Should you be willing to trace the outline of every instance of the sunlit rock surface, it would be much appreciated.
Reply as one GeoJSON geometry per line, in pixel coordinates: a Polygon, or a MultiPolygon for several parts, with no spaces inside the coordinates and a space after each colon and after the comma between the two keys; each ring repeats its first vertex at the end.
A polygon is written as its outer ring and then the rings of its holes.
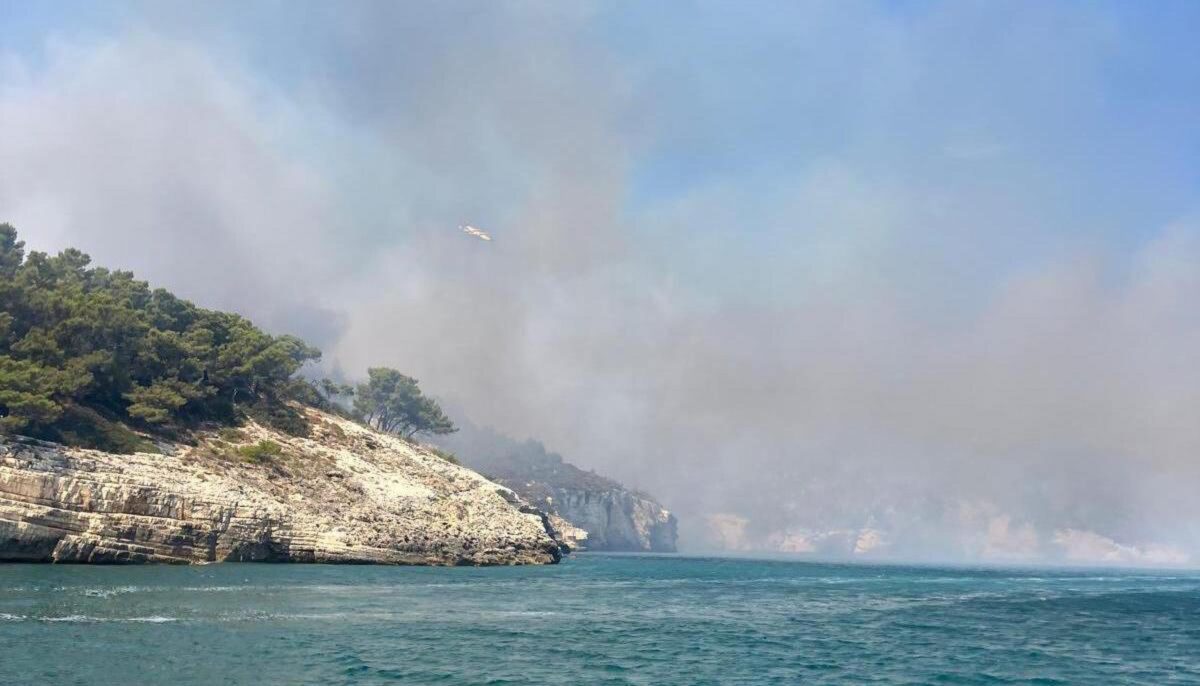
{"type": "Polygon", "coordinates": [[[0,561],[103,563],[252,561],[445,565],[536,564],[559,561],[560,544],[550,537],[547,518],[496,483],[401,440],[322,413],[310,412],[314,430],[309,438],[293,438],[252,424],[236,435],[203,434],[197,446],[163,445],[163,454],[116,455],[0,436],[0,561]],[[282,453],[261,463],[251,463],[237,455],[236,446],[271,440],[282,446],[282,453]]]}
{"type": "Polygon", "coordinates": [[[675,517],[647,495],[617,486],[608,489],[596,490],[561,488],[549,489],[550,498],[537,504],[551,510],[574,525],[588,532],[587,540],[582,543],[582,548],[596,550],[657,552],[674,552],[676,548],[677,528],[675,517]]]}

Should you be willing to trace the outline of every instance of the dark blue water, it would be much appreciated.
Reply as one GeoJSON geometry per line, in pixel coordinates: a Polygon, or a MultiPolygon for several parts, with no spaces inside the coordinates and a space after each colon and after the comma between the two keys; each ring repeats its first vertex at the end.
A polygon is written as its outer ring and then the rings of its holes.
{"type": "Polygon", "coordinates": [[[1200,683],[1200,573],[999,570],[822,564],[734,559],[583,555],[555,567],[451,569],[219,564],[205,567],[131,567],[0,566],[0,684],[333,684],[398,682],[464,684],[902,684],[925,683],[1145,684],[1200,683]]]}

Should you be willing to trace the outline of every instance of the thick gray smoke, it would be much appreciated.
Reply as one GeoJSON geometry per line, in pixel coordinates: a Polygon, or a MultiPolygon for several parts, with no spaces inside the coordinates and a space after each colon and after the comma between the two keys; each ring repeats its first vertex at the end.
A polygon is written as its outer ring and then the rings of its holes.
{"type": "MultiPolygon", "coordinates": [[[[1159,65],[1140,36],[1105,9],[938,5],[910,15],[865,5],[760,6],[754,13],[704,6],[682,17],[646,6],[391,2],[308,6],[309,12],[215,12],[158,4],[125,7],[116,26],[53,28],[28,47],[0,47],[0,220],[13,222],[34,249],[77,247],[209,306],[241,310],[272,329],[294,332],[324,348],[330,369],[353,377],[376,363],[399,367],[485,425],[540,440],[572,461],[650,491],[680,515],[684,547],[969,560],[1185,565],[1200,560],[1200,307],[1200,235],[1195,192],[1172,179],[1178,153],[1200,142],[1163,109],[1104,108],[1114,59],[1159,65]],[[495,237],[487,244],[457,230],[470,221],[495,237]]],[[[1173,63],[1175,83],[1199,85],[1195,68],[1173,63]]]]}

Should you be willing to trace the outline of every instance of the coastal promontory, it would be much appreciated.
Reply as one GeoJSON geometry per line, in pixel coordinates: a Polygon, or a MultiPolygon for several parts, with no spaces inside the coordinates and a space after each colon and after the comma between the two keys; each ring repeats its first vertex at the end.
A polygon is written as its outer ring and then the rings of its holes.
{"type": "Polygon", "coordinates": [[[0,561],[79,563],[202,563],[224,561],[476,565],[557,563],[561,546],[549,535],[546,517],[521,503],[511,491],[408,441],[308,407],[309,437],[294,437],[252,422],[240,428],[197,432],[192,445],[159,441],[156,452],[117,454],[16,437],[0,437],[0,561]]]}
{"type": "Polygon", "coordinates": [[[12,226],[0,223],[0,561],[103,563],[253,561],[477,565],[557,562],[561,553],[548,517],[521,501],[513,492],[464,467],[450,454],[423,447],[420,438],[455,432],[454,423],[413,378],[389,367],[371,367],[357,386],[317,376],[322,352],[297,337],[266,332],[236,313],[205,309],[134,277],[132,273],[91,266],[90,257],[71,248],[54,255],[27,250],[12,226]]]}

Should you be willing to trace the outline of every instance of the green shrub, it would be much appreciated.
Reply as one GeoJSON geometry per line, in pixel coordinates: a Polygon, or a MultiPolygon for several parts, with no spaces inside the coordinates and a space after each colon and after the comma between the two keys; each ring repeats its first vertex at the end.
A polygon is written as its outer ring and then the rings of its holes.
{"type": "Polygon", "coordinates": [[[294,437],[306,437],[310,435],[310,427],[304,413],[299,409],[291,404],[284,402],[258,402],[247,408],[247,413],[251,418],[260,423],[294,437]]]}
{"type": "Polygon", "coordinates": [[[425,446],[428,450],[438,457],[452,464],[459,465],[461,464],[457,457],[451,452],[432,446],[425,446]]]}
{"type": "Polygon", "coordinates": [[[269,462],[282,454],[282,447],[278,444],[272,441],[266,440],[261,440],[255,444],[242,446],[236,449],[237,454],[245,461],[254,464],[260,464],[269,462]]]}
{"type": "Polygon", "coordinates": [[[49,433],[48,438],[69,445],[86,446],[113,453],[130,454],[137,452],[159,452],[154,443],[129,429],[120,422],[111,421],[90,408],[68,405],[56,426],[56,430],[49,433]]]}

